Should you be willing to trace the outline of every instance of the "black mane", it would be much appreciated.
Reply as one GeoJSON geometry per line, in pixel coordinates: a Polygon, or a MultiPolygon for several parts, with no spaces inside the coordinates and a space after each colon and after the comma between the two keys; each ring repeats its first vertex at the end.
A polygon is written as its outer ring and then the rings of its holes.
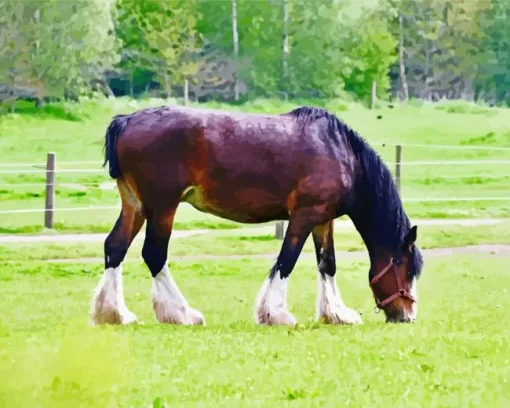
{"type": "MultiPolygon", "coordinates": [[[[377,153],[359,134],[338,118],[324,109],[311,107],[302,107],[292,110],[288,115],[295,117],[301,126],[306,126],[319,119],[327,119],[329,136],[338,142],[341,136],[345,137],[354,155],[361,165],[364,181],[360,186],[363,190],[369,204],[370,218],[363,214],[360,218],[361,222],[372,223],[372,228],[367,228],[374,236],[369,240],[391,248],[400,248],[411,227],[411,223],[404,210],[402,202],[390,171],[377,153]]],[[[421,272],[423,261],[419,251],[415,246],[414,255],[414,268],[409,268],[417,275],[421,272]]]]}

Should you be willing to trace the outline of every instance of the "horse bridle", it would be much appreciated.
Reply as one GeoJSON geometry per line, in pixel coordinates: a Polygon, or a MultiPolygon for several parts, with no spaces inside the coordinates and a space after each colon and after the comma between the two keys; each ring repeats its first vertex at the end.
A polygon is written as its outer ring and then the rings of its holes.
{"type": "Polygon", "coordinates": [[[397,292],[392,295],[381,301],[374,295],[376,301],[375,312],[378,313],[387,305],[399,297],[408,298],[411,302],[415,303],[416,299],[411,295],[411,293],[404,288],[398,272],[398,267],[400,264],[400,260],[395,258],[391,258],[389,264],[370,280],[370,284],[372,287],[378,281],[393,267],[394,276],[396,281],[397,287],[397,292]]]}

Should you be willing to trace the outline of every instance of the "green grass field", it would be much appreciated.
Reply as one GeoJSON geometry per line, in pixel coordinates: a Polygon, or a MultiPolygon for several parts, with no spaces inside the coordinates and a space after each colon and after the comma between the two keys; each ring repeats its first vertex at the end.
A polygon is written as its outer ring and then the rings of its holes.
{"type": "Polygon", "coordinates": [[[425,406],[506,407],[510,404],[510,350],[506,328],[510,325],[509,302],[508,257],[490,255],[444,257],[427,259],[426,268],[419,284],[419,314],[417,323],[410,325],[388,325],[372,311],[374,305],[367,283],[367,263],[359,261],[340,261],[339,284],[347,304],[363,313],[365,325],[328,327],[313,323],[316,289],[315,265],[311,259],[302,259],[298,263],[289,288],[289,307],[300,323],[296,328],[257,327],[252,319],[254,299],[268,269],[268,261],[252,259],[171,263],[173,274],[189,302],[204,313],[208,323],[206,327],[163,326],[155,323],[150,301],[150,276],[141,262],[130,262],[125,265],[125,291],[127,304],[144,324],[134,327],[92,328],[87,325],[90,296],[100,276],[102,265],[50,264],[34,260],[0,264],[0,311],[0,406],[82,407],[175,406],[340,406],[344,407],[379,406],[421,407],[425,406]]]}
{"type": "MultiPolygon", "coordinates": [[[[363,313],[364,326],[334,327],[315,324],[316,269],[311,238],[306,244],[289,285],[289,307],[300,323],[294,328],[256,326],[252,318],[255,297],[281,245],[271,225],[254,229],[198,212],[188,205],[179,206],[175,229],[213,229],[204,234],[171,240],[168,259],[175,279],[192,306],[203,312],[208,324],[205,328],[157,325],[150,300],[151,275],[140,257],[143,234],[131,246],[123,269],[126,303],[143,324],[131,327],[89,327],[88,322],[89,301],[102,272],[103,242],[53,243],[1,243],[0,253],[0,407],[64,407],[283,406],[510,407],[510,350],[507,331],[510,321],[509,256],[501,253],[479,252],[447,256],[439,254],[425,257],[425,269],[418,288],[419,304],[418,322],[411,325],[386,325],[382,315],[373,314],[374,303],[367,281],[368,265],[364,257],[338,257],[338,284],[347,305],[363,313]]],[[[16,115],[0,116],[0,234],[42,232],[43,213],[1,213],[6,210],[41,209],[44,203],[44,177],[39,173],[24,174],[4,173],[18,169],[39,170],[19,163],[43,163],[48,150],[56,152],[59,169],[94,169],[96,173],[58,173],[56,207],[119,206],[116,190],[99,188],[109,178],[100,167],[104,130],[113,114],[165,103],[157,100],[141,102],[119,99],[50,106],[38,111],[22,106],[16,115]]],[[[438,149],[403,146],[402,193],[408,214],[418,225],[418,245],[423,249],[485,244],[510,244],[510,205],[508,201],[487,201],[416,202],[412,199],[451,197],[506,197],[510,188],[510,164],[406,165],[408,161],[487,160],[510,161],[510,150],[438,149]],[[509,218],[492,226],[420,225],[419,218],[509,218]]],[[[383,143],[443,144],[458,146],[510,147],[510,110],[456,103],[421,106],[381,107],[371,112],[354,103],[306,101],[289,103],[266,100],[236,106],[209,104],[224,109],[281,113],[303,104],[321,105],[336,113],[364,136],[388,162],[394,161],[394,147],[383,143]]],[[[93,211],[56,212],[56,232],[109,232],[117,216],[118,208],[93,211]]],[[[354,228],[335,228],[335,245],[339,251],[365,251],[361,239],[354,228]]]]}
{"type": "MultiPolygon", "coordinates": [[[[403,146],[402,194],[408,214],[414,218],[489,218],[510,216],[509,201],[499,200],[493,201],[481,199],[489,197],[507,197],[510,183],[510,150],[481,150],[471,148],[475,146],[510,148],[510,110],[457,103],[416,106],[397,106],[391,110],[386,104],[375,110],[368,110],[357,104],[347,104],[340,101],[297,101],[292,103],[268,100],[256,100],[241,106],[207,104],[208,107],[255,112],[283,113],[303,104],[322,106],[339,115],[371,143],[389,164],[395,160],[394,143],[459,146],[465,149],[443,149],[403,146]],[[416,165],[416,162],[451,161],[501,161],[498,163],[416,165]],[[481,197],[474,201],[453,200],[448,202],[438,201],[416,202],[424,199],[433,200],[450,197],[481,197]]],[[[44,163],[48,151],[57,152],[57,168],[65,170],[90,169],[96,173],[59,173],[57,177],[56,208],[99,206],[118,206],[119,201],[115,190],[99,188],[105,182],[112,182],[101,168],[103,135],[113,113],[130,112],[142,107],[165,104],[165,100],[131,101],[122,98],[117,100],[85,101],[80,104],[51,105],[40,112],[21,106],[19,113],[0,118],[0,150],[2,154],[0,173],[0,211],[44,208],[44,173],[15,174],[10,172],[17,170],[43,170],[37,167],[22,167],[20,163],[44,163]],[[68,163],[87,162],[82,164],[68,163]]],[[[56,229],[63,231],[108,231],[115,220],[118,208],[105,210],[56,212],[56,229]]],[[[0,233],[37,232],[42,230],[43,213],[0,214],[0,233]]],[[[238,224],[200,213],[187,206],[179,210],[175,228],[238,228],[238,224]]]]}

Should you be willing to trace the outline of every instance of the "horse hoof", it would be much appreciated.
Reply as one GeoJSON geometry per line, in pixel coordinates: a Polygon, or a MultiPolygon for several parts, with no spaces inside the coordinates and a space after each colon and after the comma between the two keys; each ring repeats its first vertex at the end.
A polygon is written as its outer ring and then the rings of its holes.
{"type": "Polygon", "coordinates": [[[118,310],[117,308],[109,307],[105,307],[99,310],[96,310],[91,318],[92,325],[104,325],[108,324],[113,325],[124,325],[135,324],[139,322],[135,314],[131,312],[127,309],[123,310],[118,310]]]}
{"type": "Polygon", "coordinates": [[[128,310],[125,310],[127,311],[123,314],[121,314],[121,324],[124,325],[137,324],[138,322],[136,315],[128,310]]]}
{"type": "Polygon", "coordinates": [[[188,324],[205,326],[206,325],[206,321],[202,313],[195,309],[189,309],[187,313],[189,323],[188,324]]]}
{"type": "Polygon", "coordinates": [[[190,325],[206,325],[206,321],[201,312],[195,309],[188,307],[181,307],[173,310],[162,303],[157,302],[153,304],[157,319],[160,323],[165,324],[190,325]]]}
{"type": "Polygon", "coordinates": [[[344,325],[363,324],[363,321],[359,313],[347,307],[338,307],[338,308],[328,313],[324,313],[321,317],[324,321],[327,324],[344,325]]]}
{"type": "Polygon", "coordinates": [[[291,326],[295,326],[297,323],[297,321],[292,314],[288,311],[284,309],[281,309],[273,312],[271,311],[258,311],[256,319],[258,324],[262,325],[277,326],[282,325],[291,326]]]}

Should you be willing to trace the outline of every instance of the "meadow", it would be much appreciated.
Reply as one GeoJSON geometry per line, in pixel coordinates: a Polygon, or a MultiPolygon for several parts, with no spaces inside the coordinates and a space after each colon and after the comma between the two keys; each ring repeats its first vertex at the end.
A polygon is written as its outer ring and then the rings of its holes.
{"type": "MultiPolygon", "coordinates": [[[[362,135],[381,155],[393,172],[395,157],[395,144],[403,144],[402,163],[402,195],[407,210],[411,218],[508,218],[510,214],[507,192],[510,187],[510,150],[487,150],[494,148],[510,148],[510,110],[457,102],[400,106],[383,104],[374,110],[368,110],[359,104],[340,101],[302,101],[286,102],[270,100],[257,100],[237,106],[209,102],[206,107],[253,112],[282,113],[302,105],[322,106],[336,114],[362,135]],[[461,149],[443,149],[433,145],[449,145],[461,149]],[[457,164],[445,163],[452,160],[461,162],[457,164]],[[487,198],[506,198],[506,200],[491,200],[487,198]],[[463,201],[472,197],[480,199],[463,201]],[[411,146],[425,145],[433,147],[411,146]]],[[[103,138],[107,125],[114,114],[134,111],[139,108],[179,102],[153,99],[140,102],[119,97],[114,100],[91,100],[80,103],[50,105],[39,111],[21,104],[18,113],[0,117],[0,212],[0,233],[42,232],[43,213],[2,213],[2,211],[40,209],[44,206],[44,176],[43,169],[47,151],[57,153],[57,168],[66,172],[57,173],[56,208],[65,208],[97,206],[114,208],[90,211],[57,211],[55,218],[57,231],[78,232],[107,232],[118,212],[119,199],[106,173],[101,167],[103,138]],[[26,163],[41,165],[25,167],[26,163]],[[33,173],[13,173],[19,170],[33,173]]],[[[210,228],[217,229],[235,229],[241,225],[198,212],[188,206],[182,205],[176,218],[176,229],[210,228]]]]}
{"type": "Polygon", "coordinates": [[[39,407],[90,406],[126,407],[131,406],[336,406],[349,407],[372,406],[407,406],[506,407],[510,402],[510,350],[506,329],[510,323],[508,265],[510,257],[494,254],[429,257],[419,285],[419,321],[410,325],[385,324],[383,316],[373,312],[373,302],[367,282],[367,262],[360,260],[339,260],[338,283],[347,304],[363,313],[364,326],[327,326],[314,322],[316,268],[312,258],[300,258],[289,288],[289,307],[300,323],[295,327],[258,327],[252,319],[254,299],[269,267],[269,260],[251,259],[199,261],[189,260],[170,263],[175,278],[192,305],[204,313],[208,324],[204,327],[163,326],[155,322],[150,300],[150,274],[139,260],[129,260],[124,267],[124,284],[127,304],[143,324],[131,327],[88,327],[88,309],[91,293],[102,272],[101,264],[90,265],[23,260],[0,263],[0,380],[0,407],[35,406],[39,407]]]}
{"type": "MultiPolygon", "coordinates": [[[[510,345],[505,334],[510,323],[508,266],[510,250],[465,251],[462,255],[427,251],[424,272],[418,286],[419,314],[416,324],[401,325],[385,324],[383,315],[373,313],[374,301],[367,282],[368,262],[362,239],[346,218],[336,223],[335,240],[338,255],[338,284],[347,305],[363,313],[364,326],[328,326],[315,322],[316,270],[311,239],[307,241],[289,285],[289,307],[300,323],[295,327],[258,327],[252,319],[255,296],[282,244],[274,236],[274,225],[246,226],[203,214],[184,204],[179,207],[175,229],[206,229],[200,234],[171,240],[168,259],[174,277],[192,306],[202,311],[208,323],[204,328],[157,325],[150,300],[151,277],[140,256],[143,230],[130,248],[123,268],[126,303],[143,324],[130,327],[91,327],[88,323],[89,301],[103,269],[103,242],[0,242],[0,406],[68,407],[261,406],[404,406],[507,407],[510,403],[510,345]]],[[[510,151],[467,148],[475,146],[510,148],[510,110],[461,103],[397,106],[383,104],[370,111],[355,103],[310,101],[284,102],[265,100],[235,106],[209,103],[209,107],[257,112],[281,113],[303,104],[321,105],[336,113],[369,141],[389,164],[394,161],[394,144],[403,143],[402,190],[406,211],[418,228],[418,245],[425,250],[487,244],[510,244],[510,207],[507,201],[431,201],[443,197],[505,197],[510,189],[510,164],[409,165],[405,162],[510,160],[510,151]],[[419,223],[424,219],[471,219],[494,219],[494,224],[464,225],[419,223]],[[465,149],[422,148],[410,144],[458,146],[465,149]]],[[[57,173],[57,207],[119,206],[116,190],[102,185],[111,182],[101,167],[103,134],[113,114],[166,103],[160,100],[136,101],[121,98],[48,106],[40,111],[21,105],[17,114],[0,117],[0,233],[16,235],[109,232],[119,209],[56,212],[56,229],[48,232],[42,228],[43,213],[1,213],[6,210],[41,209],[44,203],[44,177],[40,173],[14,174],[11,170],[40,170],[36,163],[43,165],[47,151],[56,152],[58,169],[92,169],[97,173],[57,173]]]]}

